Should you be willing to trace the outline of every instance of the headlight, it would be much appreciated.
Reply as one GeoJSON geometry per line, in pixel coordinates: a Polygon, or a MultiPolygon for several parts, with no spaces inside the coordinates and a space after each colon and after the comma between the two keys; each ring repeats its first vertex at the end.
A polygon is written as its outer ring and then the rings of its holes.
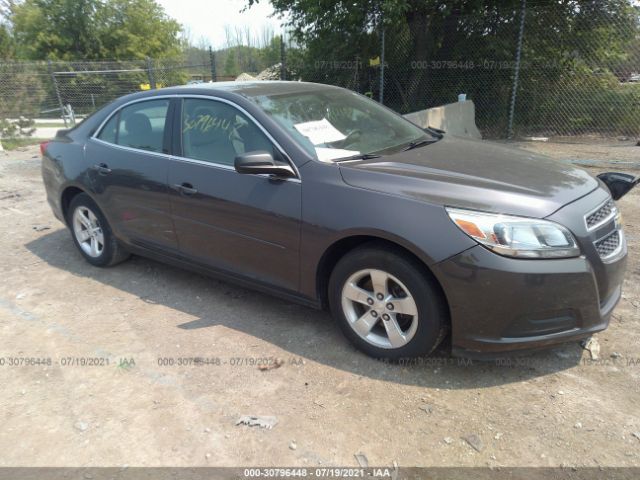
{"type": "Polygon", "coordinates": [[[565,227],[550,221],[521,217],[486,213],[447,207],[447,213],[455,224],[465,233],[489,249],[501,255],[520,258],[559,258],[574,257],[580,255],[580,250],[572,234],[565,227]]]}

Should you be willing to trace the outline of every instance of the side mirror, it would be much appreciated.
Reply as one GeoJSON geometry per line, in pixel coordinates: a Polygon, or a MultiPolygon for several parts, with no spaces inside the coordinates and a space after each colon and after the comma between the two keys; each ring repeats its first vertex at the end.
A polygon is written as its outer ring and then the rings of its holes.
{"type": "Polygon", "coordinates": [[[236,156],[234,164],[236,172],[243,174],[266,174],[278,177],[288,178],[289,177],[295,177],[295,171],[288,165],[277,165],[269,152],[263,151],[252,151],[236,156]]]}
{"type": "Polygon", "coordinates": [[[640,182],[640,177],[635,177],[629,174],[616,172],[605,172],[596,176],[605,183],[610,191],[614,200],[618,200],[627,193],[640,182]]]}

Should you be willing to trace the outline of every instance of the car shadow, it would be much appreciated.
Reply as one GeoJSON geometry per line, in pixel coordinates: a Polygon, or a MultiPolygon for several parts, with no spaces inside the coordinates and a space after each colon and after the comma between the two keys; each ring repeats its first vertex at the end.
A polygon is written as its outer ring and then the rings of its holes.
{"type": "MultiPolygon", "coordinates": [[[[175,324],[175,328],[191,331],[200,336],[209,328],[220,325],[261,339],[290,353],[292,357],[299,357],[368,378],[410,385],[447,389],[480,388],[519,382],[571,368],[581,363],[582,351],[577,343],[568,344],[522,357],[492,361],[483,361],[453,358],[444,344],[433,356],[399,363],[389,363],[370,358],[354,349],[342,334],[327,312],[318,311],[228,283],[137,256],[115,267],[104,269],[94,267],[86,262],[75,248],[66,229],[60,229],[44,235],[26,244],[27,249],[53,267],[65,270],[80,277],[88,278],[136,296],[145,302],[162,305],[196,318],[187,322],[175,324]]],[[[149,319],[149,328],[153,328],[157,319],[149,319]]]]}

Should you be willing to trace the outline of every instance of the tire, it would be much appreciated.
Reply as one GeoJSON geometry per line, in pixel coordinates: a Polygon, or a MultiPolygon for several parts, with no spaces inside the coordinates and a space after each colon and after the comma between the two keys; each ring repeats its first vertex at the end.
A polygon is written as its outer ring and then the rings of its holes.
{"type": "Polygon", "coordinates": [[[339,260],[330,277],[328,295],[331,312],[345,335],[358,349],[375,358],[397,359],[429,355],[436,349],[446,335],[448,327],[448,312],[439,287],[418,262],[402,252],[396,252],[379,244],[368,244],[352,251],[339,260]]]}
{"type": "Polygon", "coordinates": [[[74,243],[87,262],[98,267],[105,267],[114,265],[123,261],[129,257],[129,253],[121,246],[114,236],[108,222],[98,206],[86,193],[76,195],[72,200],[67,213],[67,221],[74,243]]]}

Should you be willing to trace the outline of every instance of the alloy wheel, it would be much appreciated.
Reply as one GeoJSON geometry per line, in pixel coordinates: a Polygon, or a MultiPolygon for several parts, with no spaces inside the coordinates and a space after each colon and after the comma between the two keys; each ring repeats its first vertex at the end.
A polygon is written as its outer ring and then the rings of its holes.
{"type": "Polygon", "coordinates": [[[81,205],[76,208],[73,215],[73,229],[75,237],[80,247],[85,254],[93,258],[97,258],[101,256],[104,250],[104,234],[97,216],[88,207],[81,205]]]}
{"type": "Polygon", "coordinates": [[[356,272],[349,277],[342,288],[342,309],[350,327],[365,341],[379,348],[395,349],[405,346],[414,336],[418,326],[418,311],[416,303],[409,289],[398,279],[389,273],[378,269],[364,269],[356,272]]]}

